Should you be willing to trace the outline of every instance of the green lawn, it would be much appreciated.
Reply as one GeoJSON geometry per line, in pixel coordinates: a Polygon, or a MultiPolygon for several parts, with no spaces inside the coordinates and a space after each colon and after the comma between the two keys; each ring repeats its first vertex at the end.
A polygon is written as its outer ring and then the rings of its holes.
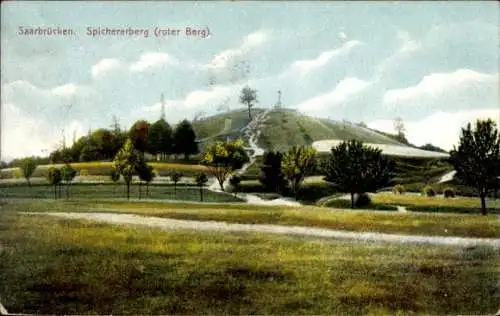
{"type": "Polygon", "coordinates": [[[495,215],[485,216],[478,215],[407,213],[372,211],[333,210],[320,207],[289,207],[236,204],[167,203],[151,202],[135,202],[102,200],[92,201],[58,202],[48,201],[19,203],[14,201],[8,202],[9,208],[19,211],[38,212],[68,212],[98,212],[125,213],[179,219],[208,221],[212,220],[236,223],[293,225],[365,232],[398,233],[402,234],[452,236],[500,238],[500,222],[495,215]]]}
{"type": "MultiPolygon", "coordinates": [[[[165,162],[149,162],[148,164],[152,166],[160,175],[167,175],[174,171],[181,172],[185,176],[193,176],[202,171],[206,172],[207,168],[203,165],[195,164],[191,161],[186,161],[185,163],[175,162],[177,163],[165,162]]],[[[80,173],[83,169],[89,175],[103,175],[110,176],[112,169],[112,162],[102,162],[97,161],[93,162],[83,162],[71,163],[72,167],[80,173]]],[[[62,168],[63,164],[54,164],[52,165],[41,165],[37,167],[32,177],[46,177],[50,167],[62,168]]],[[[1,177],[7,179],[16,177],[14,170],[0,170],[1,177]]],[[[19,178],[23,178],[18,167],[18,174],[19,178]]]]}
{"type": "MultiPolygon", "coordinates": [[[[480,214],[480,208],[481,206],[479,198],[467,197],[446,198],[409,195],[396,195],[389,193],[385,194],[378,194],[373,197],[372,202],[379,205],[398,205],[405,206],[409,211],[428,212],[443,212],[480,214]]],[[[489,212],[495,214],[500,214],[500,199],[487,199],[487,207],[489,212]]]]}
{"type": "Polygon", "coordinates": [[[500,298],[497,284],[500,268],[500,255],[487,248],[474,248],[462,249],[447,247],[330,242],[314,239],[270,236],[262,234],[221,234],[180,231],[163,232],[148,229],[106,225],[101,223],[55,219],[50,217],[19,215],[4,205],[0,214],[0,239],[2,247],[0,266],[0,294],[3,303],[11,313],[65,314],[326,314],[348,315],[365,314],[403,315],[414,314],[492,314],[497,311],[500,298]]]}
{"type": "MultiPolygon", "coordinates": [[[[73,199],[126,198],[126,186],[123,184],[118,185],[112,184],[74,184],[69,187],[69,198],[73,199]]],[[[150,185],[148,189],[148,194],[146,198],[146,186],[142,185],[142,198],[153,199],[179,200],[192,201],[200,201],[200,192],[198,187],[192,186],[179,185],[175,191],[173,185],[150,185]]],[[[30,188],[24,183],[19,185],[6,185],[0,186],[0,198],[19,198],[54,199],[54,190],[53,186],[47,185],[35,185],[30,188]]],[[[204,202],[237,202],[241,200],[231,195],[213,192],[203,188],[203,196],[204,202]]],[[[139,196],[139,185],[135,184],[131,186],[131,198],[136,200],[139,196]]],[[[61,197],[66,200],[66,185],[61,188],[61,197]]]]}

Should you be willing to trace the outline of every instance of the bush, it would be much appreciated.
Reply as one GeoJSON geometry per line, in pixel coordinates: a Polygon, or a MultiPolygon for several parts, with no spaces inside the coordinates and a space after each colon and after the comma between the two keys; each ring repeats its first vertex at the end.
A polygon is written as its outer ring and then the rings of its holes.
{"type": "Polygon", "coordinates": [[[360,194],[355,194],[354,199],[354,206],[358,208],[366,207],[370,205],[371,203],[371,199],[367,193],[364,193],[360,194]]]}
{"type": "Polygon", "coordinates": [[[434,188],[432,186],[428,185],[424,187],[422,191],[423,194],[428,197],[432,197],[436,196],[436,192],[434,188]]]}
{"type": "Polygon", "coordinates": [[[21,170],[20,169],[16,169],[14,170],[13,171],[13,178],[15,179],[19,179],[23,178],[23,175],[21,170]]]}
{"type": "Polygon", "coordinates": [[[406,190],[404,186],[400,184],[393,186],[392,192],[395,194],[399,194],[401,195],[406,193],[406,190]]]}
{"type": "Polygon", "coordinates": [[[454,198],[456,195],[455,190],[453,188],[449,187],[448,187],[444,189],[443,193],[445,198],[454,198]]]}
{"type": "Polygon", "coordinates": [[[89,176],[89,173],[87,169],[81,169],[79,172],[79,176],[89,176]]]}

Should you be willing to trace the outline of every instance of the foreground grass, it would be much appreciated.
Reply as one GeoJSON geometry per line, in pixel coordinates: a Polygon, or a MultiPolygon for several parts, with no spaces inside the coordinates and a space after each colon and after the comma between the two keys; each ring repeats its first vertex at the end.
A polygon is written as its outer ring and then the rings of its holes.
{"type": "MultiPolygon", "coordinates": [[[[131,187],[130,197],[136,200],[139,196],[140,189],[142,198],[153,199],[179,200],[190,201],[200,201],[200,192],[198,187],[191,187],[183,185],[178,185],[176,189],[171,185],[149,185],[147,195],[146,194],[146,186],[134,184],[131,187]]],[[[126,185],[104,184],[72,184],[69,187],[69,198],[73,199],[126,198],[126,185]]],[[[0,188],[0,198],[13,198],[54,199],[54,187],[49,185],[37,185],[29,187],[23,183],[18,185],[2,185],[0,188]]],[[[203,188],[203,201],[208,202],[237,202],[241,200],[231,195],[213,192],[203,188]]],[[[61,189],[61,197],[66,200],[66,191],[68,187],[64,186],[61,189]]]]}
{"type": "Polygon", "coordinates": [[[333,211],[317,207],[293,207],[265,206],[238,204],[162,203],[146,202],[130,202],[100,201],[90,202],[80,201],[78,202],[37,202],[25,203],[11,202],[3,207],[11,210],[27,212],[44,212],[48,211],[57,212],[102,212],[134,214],[178,219],[208,221],[213,220],[235,223],[295,225],[353,231],[409,234],[416,235],[454,236],[471,237],[500,238],[500,222],[495,215],[487,216],[473,215],[437,214],[409,214],[392,212],[339,210],[333,211]]]}
{"type": "Polygon", "coordinates": [[[113,226],[85,221],[60,220],[47,217],[21,215],[4,209],[0,214],[0,239],[2,246],[0,265],[0,293],[3,303],[10,312],[57,314],[322,314],[490,314],[495,312],[500,295],[497,286],[500,264],[499,255],[488,248],[461,249],[448,247],[423,247],[380,244],[358,244],[343,242],[328,242],[312,239],[270,236],[259,234],[205,234],[186,231],[164,232],[145,229],[113,226]]]}

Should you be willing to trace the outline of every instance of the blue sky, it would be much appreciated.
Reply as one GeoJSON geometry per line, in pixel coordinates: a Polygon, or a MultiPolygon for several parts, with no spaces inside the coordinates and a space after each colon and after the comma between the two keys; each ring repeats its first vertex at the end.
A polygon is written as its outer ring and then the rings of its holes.
{"type": "Polygon", "coordinates": [[[486,117],[500,118],[499,92],[499,6],[492,2],[314,2],[242,2],[214,2],[2,2],[1,72],[2,106],[2,160],[33,154],[38,155],[55,148],[65,134],[69,143],[75,135],[84,135],[89,128],[109,127],[115,114],[126,128],[138,119],[157,120],[160,112],[160,93],[165,95],[167,120],[173,124],[186,117],[191,119],[196,113],[215,114],[222,103],[233,109],[240,107],[237,96],[245,84],[257,89],[260,107],[275,105],[278,90],[282,91],[283,104],[307,114],[366,123],[370,126],[389,132],[393,130],[393,119],[399,116],[405,121],[408,139],[418,145],[430,142],[450,150],[457,140],[460,127],[468,121],[486,117]],[[87,27],[149,29],[149,36],[87,36],[87,27]],[[27,36],[18,34],[20,28],[57,27],[72,29],[75,34],[68,36],[27,36]],[[156,27],[182,30],[179,36],[158,38],[152,33],[156,27]],[[207,38],[183,35],[186,27],[211,30],[207,38]]]}

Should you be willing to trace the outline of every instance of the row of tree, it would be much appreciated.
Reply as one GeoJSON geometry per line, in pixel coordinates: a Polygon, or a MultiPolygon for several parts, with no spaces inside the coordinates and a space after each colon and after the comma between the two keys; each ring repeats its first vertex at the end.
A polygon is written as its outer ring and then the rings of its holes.
{"type": "Polygon", "coordinates": [[[188,120],[184,120],[177,124],[174,130],[163,118],[153,123],[142,120],[135,122],[129,131],[123,131],[117,122],[113,125],[111,129],[98,129],[76,140],[71,147],[63,147],[50,153],[50,162],[55,163],[86,162],[93,161],[112,160],[124,145],[126,140],[130,138],[135,149],[139,151],[143,157],[146,152],[163,160],[169,155],[184,155],[185,159],[188,159],[190,155],[198,153],[198,146],[196,140],[196,134],[191,124],[188,120]]]}

